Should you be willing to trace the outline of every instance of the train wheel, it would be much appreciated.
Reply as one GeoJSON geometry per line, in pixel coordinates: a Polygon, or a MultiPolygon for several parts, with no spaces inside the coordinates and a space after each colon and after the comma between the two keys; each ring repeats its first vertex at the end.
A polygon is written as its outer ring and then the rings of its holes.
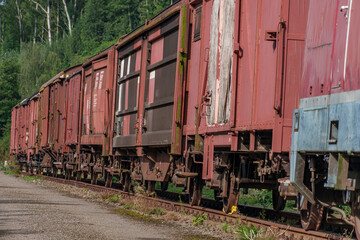
{"type": "Polygon", "coordinates": [[[155,192],[155,186],[156,182],[154,181],[146,181],[146,189],[148,193],[151,193],[155,192]]]}
{"type": "Polygon", "coordinates": [[[223,197],[223,211],[226,213],[233,213],[237,207],[239,195],[239,191],[235,188],[235,175],[233,174],[231,174],[229,181],[228,193],[227,197],[223,197]]]}
{"type": "Polygon", "coordinates": [[[354,217],[355,223],[354,228],[356,235],[357,239],[360,239],[360,209],[359,207],[355,209],[355,208],[352,209],[352,213],[354,217]]]}
{"type": "Polygon", "coordinates": [[[76,171],[78,172],[74,172],[74,176],[76,181],[81,181],[82,173],[81,171],[76,171]]]}
{"type": "Polygon", "coordinates": [[[280,196],[280,192],[277,190],[272,190],[272,198],[273,208],[275,211],[279,211],[284,210],[286,204],[286,200],[282,197],[280,196]]]}
{"type": "Polygon", "coordinates": [[[128,173],[123,173],[125,174],[124,177],[123,187],[123,191],[128,192],[130,192],[131,186],[131,181],[130,174],[128,173]]]}
{"type": "Polygon", "coordinates": [[[97,184],[98,174],[94,172],[92,172],[91,175],[91,184],[97,184]]]}
{"type": "Polygon", "coordinates": [[[106,173],[105,182],[105,187],[109,187],[110,188],[112,184],[112,175],[108,173],[106,173]]]}
{"type": "Polygon", "coordinates": [[[58,169],[55,167],[53,167],[53,174],[52,172],[53,177],[57,177],[58,175],[58,169]]]}
{"type": "Polygon", "coordinates": [[[301,207],[300,212],[301,220],[301,224],[304,230],[313,230],[317,231],[319,229],[322,222],[324,212],[324,208],[322,205],[318,204],[311,204],[308,200],[304,198],[301,207]]]}
{"type": "Polygon", "coordinates": [[[201,177],[197,176],[199,177],[192,178],[188,180],[190,184],[189,189],[189,201],[190,205],[195,206],[199,206],[201,202],[202,194],[203,182],[201,178],[201,177]]]}

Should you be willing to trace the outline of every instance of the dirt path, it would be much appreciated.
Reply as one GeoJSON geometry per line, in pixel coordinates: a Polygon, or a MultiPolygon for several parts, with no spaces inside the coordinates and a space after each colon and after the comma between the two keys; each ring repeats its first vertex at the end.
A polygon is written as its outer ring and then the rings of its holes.
{"type": "Polygon", "coordinates": [[[77,198],[66,196],[57,191],[51,189],[47,189],[18,178],[0,173],[0,239],[59,239],[63,240],[68,239],[184,239],[189,232],[176,226],[164,225],[144,222],[121,215],[113,213],[109,208],[77,198]]]}

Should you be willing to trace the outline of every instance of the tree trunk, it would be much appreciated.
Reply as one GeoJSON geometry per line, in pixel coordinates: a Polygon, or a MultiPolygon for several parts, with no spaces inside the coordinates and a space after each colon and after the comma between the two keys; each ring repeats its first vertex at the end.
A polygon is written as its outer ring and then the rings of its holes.
{"type": "Polygon", "coordinates": [[[23,17],[21,9],[21,0],[15,0],[16,5],[18,14],[17,18],[18,18],[19,23],[20,39],[20,43],[24,42],[23,41],[23,25],[22,21],[23,17]]]}
{"type": "MultiPolygon", "coordinates": [[[[72,29],[71,20],[67,7],[66,1],[65,0],[61,0],[63,1],[64,8],[68,22],[68,24],[69,34],[72,35],[72,29]]],[[[76,6],[76,2],[75,0],[75,4],[76,6]]]]}
{"type": "Polygon", "coordinates": [[[57,19],[56,34],[56,38],[58,41],[59,37],[59,22],[60,16],[59,18],[60,12],[60,7],[58,3],[57,10],[57,17],[56,21],[57,19]]]}
{"type": "Polygon", "coordinates": [[[48,0],[48,4],[46,13],[47,17],[48,34],[48,39],[50,46],[52,42],[51,24],[51,11],[50,0],[48,0]]]}
{"type": "Polygon", "coordinates": [[[45,32],[46,17],[44,17],[43,22],[42,29],[42,33],[41,37],[43,42],[45,42],[44,32],[45,32]]]}
{"type": "Polygon", "coordinates": [[[73,24],[75,21],[75,17],[77,9],[76,10],[77,4],[77,0],[74,0],[73,9],[72,20],[73,24]]]}
{"type": "Polygon", "coordinates": [[[0,42],[2,39],[2,17],[0,13],[0,42]]]}
{"type": "MultiPolygon", "coordinates": [[[[34,34],[33,43],[34,45],[36,43],[37,33],[37,16],[35,16],[34,30],[34,34]]],[[[38,11],[38,5],[36,5],[36,11],[38,11]]]]}

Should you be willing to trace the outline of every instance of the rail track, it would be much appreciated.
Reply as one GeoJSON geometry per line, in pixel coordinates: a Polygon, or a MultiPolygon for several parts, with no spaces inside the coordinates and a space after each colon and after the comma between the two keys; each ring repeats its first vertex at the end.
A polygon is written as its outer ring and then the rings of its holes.
{"type": "MultiPolygon", "coordinates": [[[[45,180],[70,185],[81,188],[86,188],[98,192],[105,192],[111,194],[121,194],[122,198],[127,199],[142,198],[148,206],[156,207],[160,207],[166,210],[192,215],[197,214],[207,214],[207,219],[218,222],[227,222],[230,224],[244,224],[256,226],[265,229],[271,228],[283,231],[286,238],[289,239],[301,239],[306,240],[325,239],[334,240],[349,239],[333,233],[317,231],[306,231],[301,228],[274,222],[269,220],[265,220],[236,213],[229,215],[220,210],[216,206],[213,210],[215,200],[205,199],[203,206],[191,206],[190,204],[179,202],[179,194],[169,192],[163,193],[160,191],[155,192],[158,197],[151,197],[130,192],[126,192],[116,188],[109,188],[104,186],[91,184],[84,181],[69,180],[62,178],[58,178],[49,176],[33,174],[26,172],[22,172],[19,174],[41,177],[45,180]],[[209,208],[210,204],[213,208],[209,208]]],[[[281,214],[281,217],[284,217],[296,220],[301,219],[297,212],[285,211],[280,212],[275,214],[277,215],[281,214]]],[[[258,211],[263,208],[252,206],[244,206],[240,205],[239,208],[242,213],[247,211],[250,212],[258,211]]],[[[266,216],[276,216],[271,212],[276,213],[272,209],[265,209],[267,212],[266,216]]]]}

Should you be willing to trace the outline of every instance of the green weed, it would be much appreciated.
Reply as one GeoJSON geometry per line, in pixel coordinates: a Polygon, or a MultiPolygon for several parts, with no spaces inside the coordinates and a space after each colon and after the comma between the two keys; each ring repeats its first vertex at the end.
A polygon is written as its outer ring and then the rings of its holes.
{"type": "Polygon", "coordinates": [[[20,175],[20,177],[27,181],[30,181],[43,180],[43,179],[42,175],[41,177],[34,176],[20,175]]]}
{"type": "Polygon", "coordinates": [[[261,237],[266,231],[265,229],[261,229],[252,225],[250,227],[246,225],[238,225],[238,228],[236,232],[241,240],[251,240],[256,239],[261,237]]]}
{"type": "Polygon", "coordinates": [[[152,215],[163,215],[165,214],[162,208],[154,207],[156,208],[151,209],[147,211],[147,214],[152,215]]]}
{"type": "Polygon", "coordinates": [[[193,220],[193,226],[198,226],[203,225],[204,222],[207,218],[207,214],[195,214],[193,217],[192,222],[193,220]]]}

